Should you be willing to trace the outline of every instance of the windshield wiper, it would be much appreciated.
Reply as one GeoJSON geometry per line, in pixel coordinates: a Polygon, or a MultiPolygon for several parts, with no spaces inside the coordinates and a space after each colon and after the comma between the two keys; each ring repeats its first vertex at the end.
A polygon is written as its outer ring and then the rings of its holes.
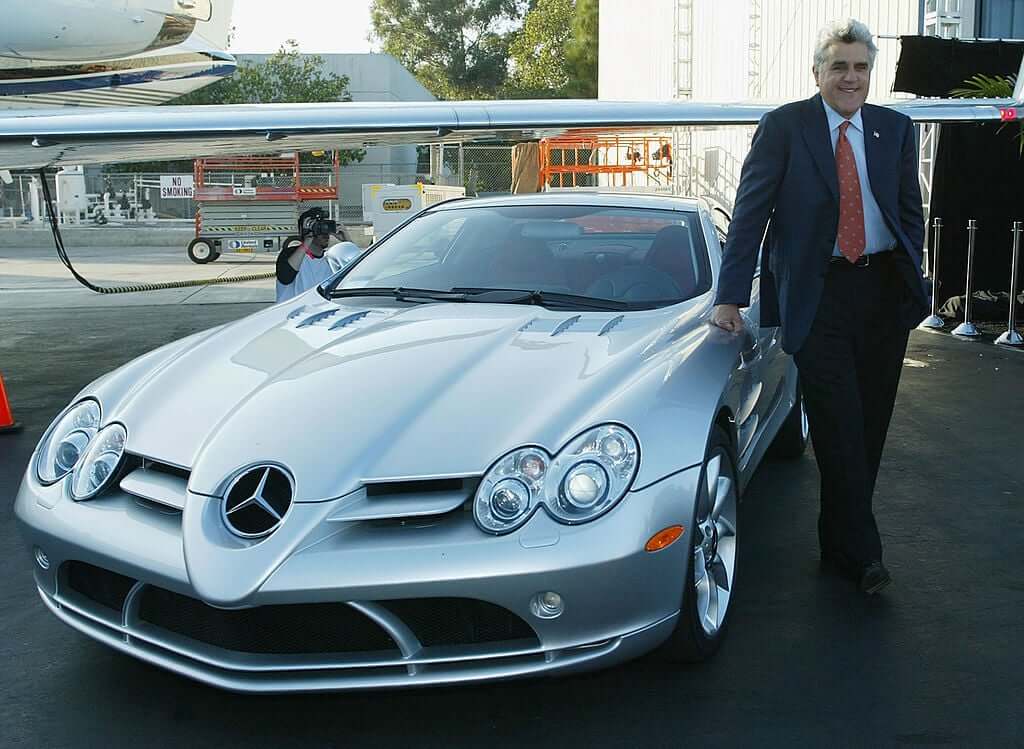
{"type": "Polygon", "coordinates": [[[363,287],[359,288],[334,289],[329,292],[329,298],[335,298],[369,296],[379,296],[390,297],[399,301],[405,301],[421,303],[428,301],[437,301],[460,302],[467,301],[467,294],[455,291],[401,287],[363,287]]]}
{"type": "Polygon", "coordinates": [[[399,301],[422,303],[430,301],[508,304],[529,304],[547,307],[617,311],[645,308],[649,305],[564,293],[508,288],[470,287],[457,287],[447,290],[400,287],[363,287],[355,288],[335,289],[329,292],[329,298],[372,296],[389,297],[399,301]]]}
{"type": "Polygon", "coordinates": [[[565,293],[507,288],[463,287],[453,287],[450,292],[464,294],[468,302],[481,302],[515,304],[529,304],[547,307],[552,306],[556,307],[613,311],[636,309],[638,305],[615,300],[565,293]]]}

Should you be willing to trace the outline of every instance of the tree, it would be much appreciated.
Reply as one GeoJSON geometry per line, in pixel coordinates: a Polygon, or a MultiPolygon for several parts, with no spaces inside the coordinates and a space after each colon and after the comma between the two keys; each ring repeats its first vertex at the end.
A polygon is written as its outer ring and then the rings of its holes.
{"type": "Polygon", "coordinates": [[[569,83],[569,75],[564,48],[572,38],[572,24],[575,8],[575,0],[539,0],[526,16],[521,30],[514,36],[509,49],[513,70],[510,76],[509,92],[512,96],[538,98],[565,96],[569,83]]]}
{"type": "Polygon", "coordinates": [[[564,97],[595,98],[597,94],[597,0],[537,0],[525,19],[522,29],[514,36],[510,46],[510,55],[513,68],[506,94],[512,98],[529,97],[535,98],[564,97]]]}
{"type": "Polygon", "coordinates": [[[596,98],[598,93],[598,76],[599,0],[576,0],[576,10],[572,23],[572,38],[565,50],[567,66],[569,73],[568,95],[581,98],[596,98]]]}
{"type": "Polygon", "coordinates": [[[242,62],[233,75],[170,101],[173,105],[284,103],[352,101],[347,89],[349,78],[324,69],[325,60],[320,55],[301,55],[296,40],[287,40],[274,55],[261,62],[242,62]]]}
{"type": "Polygon", "coordinates": [[[383,51],[393,56],[436,96],[443,99],[494,98],[506,82],[508,75],[508,44],[530,4],[529,0],[373,0],[370,13],[374,37],[381,42],[383,51]]]}

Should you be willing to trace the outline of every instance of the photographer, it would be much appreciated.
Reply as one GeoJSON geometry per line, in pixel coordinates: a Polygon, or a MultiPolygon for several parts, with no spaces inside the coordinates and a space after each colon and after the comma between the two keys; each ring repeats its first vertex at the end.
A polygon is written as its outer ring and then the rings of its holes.
{"type": "Polygon", "coordinates": [[[331,243],[331,236],[338,233],[337,223],[327,219],[325,211],[321,208],[311,208],[301,214],[298,223],[299,232],[302,243],[296,247],[282,249],[278,256],[276,266],[276,301],[280,302],[298,295],[322,282],[336,270],[324,255],[331,243]]]}

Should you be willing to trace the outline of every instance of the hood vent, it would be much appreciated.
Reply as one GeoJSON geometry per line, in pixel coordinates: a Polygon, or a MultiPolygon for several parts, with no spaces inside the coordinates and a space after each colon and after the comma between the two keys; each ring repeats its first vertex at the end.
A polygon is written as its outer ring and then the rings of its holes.
{"type": "Polygon", "coordinates": [[[580,321],[581,317],[580,315],[576,315],[560,323],[551,334],[551,338],[559,335],[575,325],[580,321]]]}
{"type": "Polygon", "coordinates": [[[340,309],[335,307],[314,314],[308,317],[296,326],[298,328],[302,328],[309,327],[332,317],[338,313],[340,309]]]}
{"type": "Polygon", "coordinates": [[[604,326],[598,334],[598,336],[603,336],[610,332],[621,323],[624,319],[624,315],[620,315],[614,318],[604,325],[604,326]]]}
{"type": "Polygon", "coordinates": [[[534,317],[519,327],[517,332],[535,335],[544,335],[550,337],[555,337],[567,332],[575,334],[584,333],[592,333],[602,336],[607,335],[625,321],[625,315],[617,315],[611,319],[595,316],[589,316],[575,315],[563,320],[534,317]]]}
{"type": "Polygon", "coordinates": [[[360,320],[370,314],[370,310],[366,310],[356,313],[350,314],[334,323],[330,328],[330,330],[340,329],[360,320]]]}

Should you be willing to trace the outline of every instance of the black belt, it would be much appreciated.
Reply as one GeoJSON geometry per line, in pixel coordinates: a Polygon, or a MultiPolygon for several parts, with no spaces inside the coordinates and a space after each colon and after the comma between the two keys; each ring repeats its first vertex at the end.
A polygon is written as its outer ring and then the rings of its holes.
{"type": "Polygon", "coordinates": [[[875,253],[861,255],[856,261],[852,263],[844,256],[832,256],[830,259],[830,264],[841,264],[845,267],[846,266],[861,268],[868,267],[872,264],[892,259],[894,250],[888,250],[875,253]]]}

